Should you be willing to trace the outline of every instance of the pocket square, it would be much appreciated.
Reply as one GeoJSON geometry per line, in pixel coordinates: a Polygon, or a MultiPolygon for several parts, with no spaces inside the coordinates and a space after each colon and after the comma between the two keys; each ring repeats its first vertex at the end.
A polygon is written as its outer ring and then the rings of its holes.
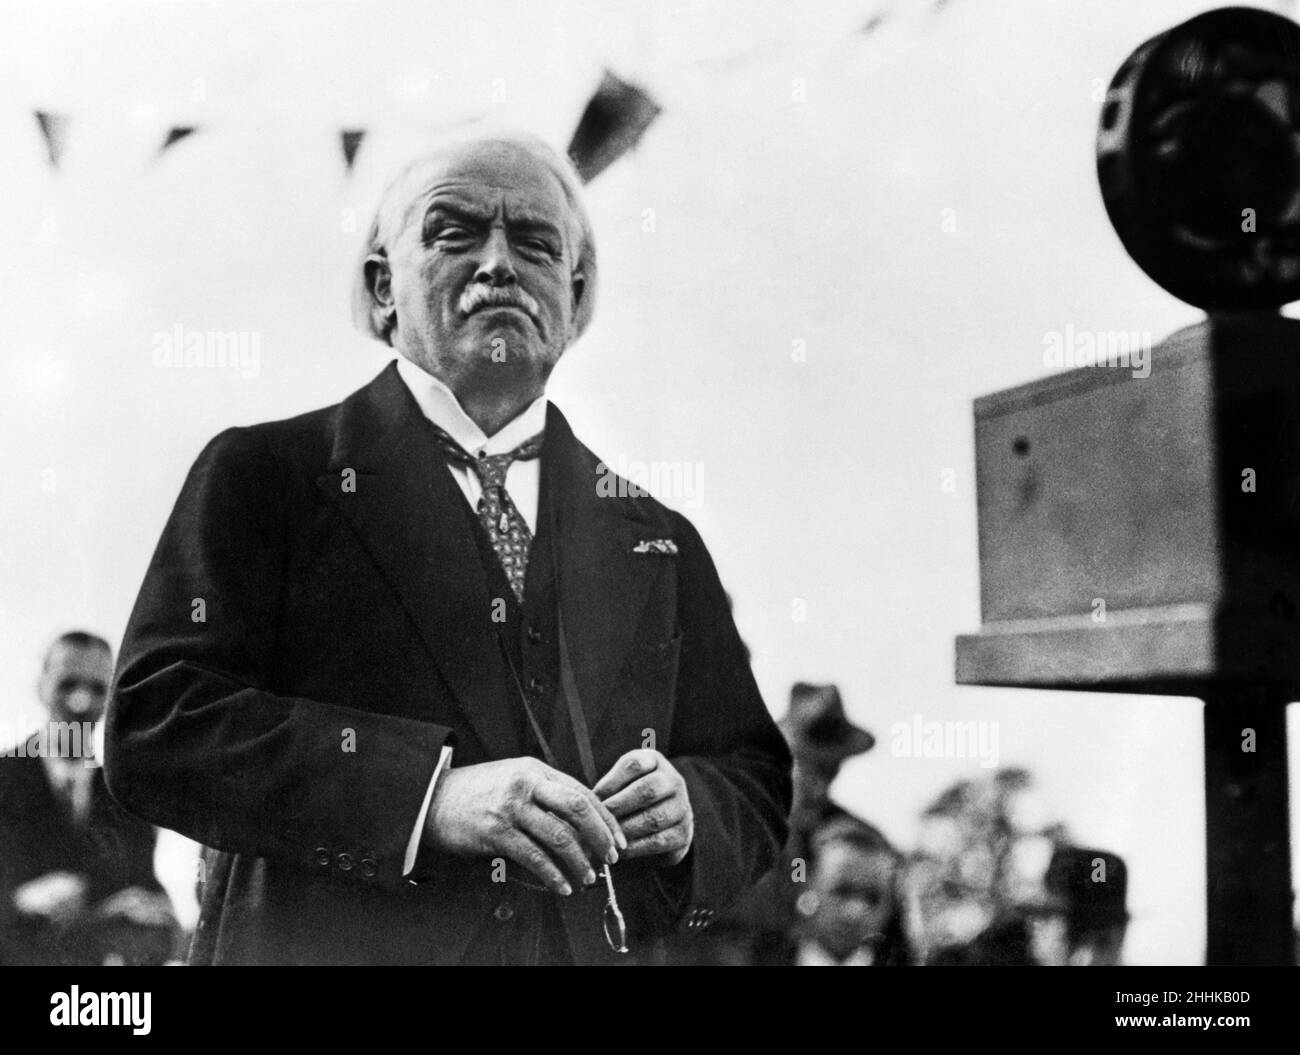
{"type": "Polygon", "coordinates": [[[679,552],[673,539],[651,539],[638,542],[631,552],[635,554],[650,555],[658,554],[663,555],[675,555],[679,552]]]}

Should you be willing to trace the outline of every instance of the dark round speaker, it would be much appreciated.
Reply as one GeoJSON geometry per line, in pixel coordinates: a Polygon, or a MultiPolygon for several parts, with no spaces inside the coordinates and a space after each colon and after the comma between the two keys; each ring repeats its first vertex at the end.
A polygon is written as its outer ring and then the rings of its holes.
{"type": "Polygon", "coordinates": [[[1127,251],[1150,277],[1173,295],[1208,310],[1276,309],[1300,296],[1300,25],[1275,14],[1252,8],[1224,8],[1200,15],[1139,46],[1115,74],[1103,105],[1097,142],[1098,178],[1108,214],[1127,251]]]}

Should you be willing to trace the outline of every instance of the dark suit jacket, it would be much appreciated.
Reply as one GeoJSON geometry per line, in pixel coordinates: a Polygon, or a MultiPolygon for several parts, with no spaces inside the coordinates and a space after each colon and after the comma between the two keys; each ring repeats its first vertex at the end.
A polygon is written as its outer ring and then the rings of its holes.
{"type": "Polygon", "coordinates": [[[20,916],[13,903],[14,893],[22,884],[51,872],[64,871],[82,876],[87,882],[86,903],[88,908],[132,885],[156,892],[162,891],[152,868],[156,834],[152,827],[120,810],[106,791],[102,773],[94,773],[90,809],[85,823],[76,823],[67,804],[55,794],[40,757],[0,756],[0,965],[99,964],[101,960],[97,929],[85,921],[65,930],[20,916]]]}
{"type": "MultiPolygon", "coordinates": [[[[486,861],[425,854],[418,885],[402,876],[404,853],[440,749],[452,742],[457,766],[538,752],[520,734],[518,695],[501,657],[485,571],[461,494],[433,444],[427,422],[391,363],[374,381],[338,405],[281,422],[224,431],[204,449],[184,485],[143,584],[123,645],[108,715],[106,765],[110,789],[128,809],[212,848],[193,960],[200,962],[455,963],[501,894],[486,861]],[[344,488],[345,470],[355,470],[355,490],[344,488]]],[[[603,773],[650,730],[687,781],[696,823],[693,850],[675,869],[628,863],[615,866],[621,901],[642,951],[673,928],[699,929],[769,867],[784,839],[790,792],[788,752],[760,698],[712,561],[691,524],[648,497],[601,497],[596,488],[603,469],[551,406],[542,461],[542,490],[554,507],[559,600],[598,768],[603,773]],[[677,555],[634,555],[639,540],[674,539],[677,555]]],[[[578,962],[612,962],[600,929],[603,896],[585,892],[560,901],[569,943],[578,962]]]]}

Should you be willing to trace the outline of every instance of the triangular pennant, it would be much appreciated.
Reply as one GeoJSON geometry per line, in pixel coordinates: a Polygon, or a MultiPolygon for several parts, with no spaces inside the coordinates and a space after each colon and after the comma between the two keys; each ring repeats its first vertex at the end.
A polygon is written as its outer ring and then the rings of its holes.
{"type": "Polygon", "coordinates": [[[621,156],[634,147],[662,108],[644,91],[606,71],[599,87],[587,105],[570,142],[568,153],[584,182],[588,182],[621,156]]]}
{"type": "Polygon", "coordinates": [[[198,126],[174,126],[168,131],[159,151],[160,154],[164,152],[178,142],[187,138],[198,130],[198,126]]]}
{"type": "Polygon", "coordinates": [[[341,143],[347,169],[351,171],[358,151],[362,141],[366,134],[364,129],[357,130],[341,130],[341,143]]]}
{"type": "Polygon", "coordinates": [[[57,168],[65,149],[68,124],[68,116],[37,110],[34,114],[46,145],[48,158],[51,166],[57,168]]]}
{"type": "Polygon", "coordinates": [[[879,29],[887,20],[888,16],[884,11],[873,15],[864,23],[859,27],[858,34],[865,36],[869,36],[879,29]]]}

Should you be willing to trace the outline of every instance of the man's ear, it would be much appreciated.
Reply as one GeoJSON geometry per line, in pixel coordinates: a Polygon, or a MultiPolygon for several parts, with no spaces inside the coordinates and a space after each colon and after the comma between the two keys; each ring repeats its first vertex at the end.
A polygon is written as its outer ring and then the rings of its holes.
{"type": "Polygon", "coordinates": [[[367,255],[364,264],[365,284],[370,296],[372,307],[372,316],[377,330],[386,334],[390,331],[395,310],[391,286],[391,271],[385,254],[381,250],[367,255]]]}
{"type": "MultiPolygon", "coordinates": [[[[580,312],[587,285],[585,276],[581,269],[573,272],[571,283],[571,320],[576,320],[580,312]]],[[[571,321],[571,333],[575,328],[575,323],[571,321]]]]}

